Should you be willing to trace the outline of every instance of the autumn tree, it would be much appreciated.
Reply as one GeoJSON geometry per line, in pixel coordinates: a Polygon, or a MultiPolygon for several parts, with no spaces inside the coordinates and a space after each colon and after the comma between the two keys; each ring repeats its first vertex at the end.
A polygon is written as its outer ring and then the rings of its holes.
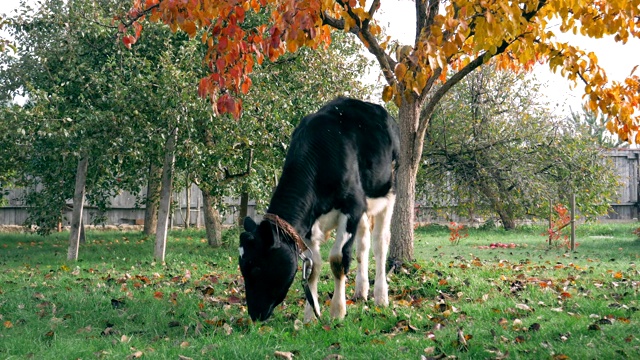
{"type": "Polygon", "coordinates": [[[497,71],[492,64],[473,72],[451,89],[436,109],[426,134],[421,167],[419,171],[417,191],[423,205],[436,210],[451,211],[464,216],[497,217],[506,230],[515,228],[516,220],[535,217],[544,218],[548,215],[550,200],[557,201],[565,200],[574,192],[577,196],[577,205],[582,216],[593,218],[607,213],[617,186],[615,172],[602,154],[601,149],[587,127],[569,121],[552,113],[541,95],[543,88],[533,79],[506,71],[497,71]]]}
{"type": "Polygon", "coordinates": [[[192,169],[196,175],[206,203],[217,205],[213,208],[207,207],[211,214],[205,213],[209,243],[213,245],[220,245],[221,221],[219,212],[225,210],[222,203],[224,196],[242,197],[254,199],[261,209],[269,199],[279,177],[291,134],[294,128],[305,115],[316,110],[329,100],[341,95],[368,97],[372,88],[360,82],[360,75],[369,65],[369,61],[363,58],[354,58],[361,50],[359,44],[343,34],[335,33],[333,42],[328,48],[317,51],[302,48],[293,53],[287,54],[272,62],[267,60],[250,75],[254,86],[252,91],[242,97],[245,108],[238,121],[227,115],[212,117],[209,108],[200,115],[208,121],[199,121],[192,130],[193,150],[185,155],[193,165],[192,169]],[[304,97],[295,96],[301,93],[310,94],[304,97]],[[309,67],[315,68],[313,72],[309,71],[309,67]]]}
{"type": "Polygon", "coordinates": [[[571,32],[594,38],[610,36],[623,43],[632,37],[640,37],[638,26],[640,11],[639,1],[535,0],[510,1],[462,0],[449,1],[429,0],[415,0],[415,36],[412,44],[392,46],[389,38],[380,38],[381,30],[375,20],[381,1],[331,0],[292,1],[288,0],[200,0],[186,1],[164,0],[134,0],[132,9],[127,16],[119,17],[125,45],[130,46],[138,40],[142,26],[138,21],[143,17],[168,24],[173,31],[180,29],[193,37],[197,35],[209,48],[204,58],[211,72],[199,82],[200,94],[211,98],[216,111],[239,115],[242,105],[236,94],[248,92],[251,85],[250,72],[266,58],[273,60],[302,46],[316,48],[329,42],[332,28],[353,33],[377,59],[386,83],[383,93],[383,101],[394,101],[399,107],[401,154],[399,164],[397,198],[392,225],[392,243],[389,260],[408,260],[413,258],[413,218],[416,177],[420,163],[424,139],[432,115],[437,105],[451,88],[475,69],[484,65],[494,58],[499,68],[517,70],[528,69],[538,62],[546,62],[553,71],[559,72],[577,85],[583,85],[589,108],[609,115],[607,128],[625,141],[639,135],[637,110],[640,97],[638,76],[631,76],[623,82],[609,82],[594,53],[585,52],[573,45],[556,41],[554,31],[571,32]],[[242,29],[247,11],[268,12],[270,20],[249,29],[242,29]],[[560,22],[559,30],[551,30],[547,25],[552,21],[560,22]]]}

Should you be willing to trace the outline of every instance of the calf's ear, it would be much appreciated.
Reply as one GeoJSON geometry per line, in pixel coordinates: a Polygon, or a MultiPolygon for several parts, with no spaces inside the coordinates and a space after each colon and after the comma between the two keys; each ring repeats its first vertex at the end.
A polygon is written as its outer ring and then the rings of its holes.
{"type": "Polygon", "coordinates": [[[256,230],[257,226],[257,225],[254,220],[247,216],[244,220],[243,223],[244,230],[249,232],[253,232],[256,230]]]}
{"type": "Polygon", "coordinates": [[[260,223],[257,232],[262,246],[266,249],[271,248],[274,244],[274,235],[272,231],[272,225],[268,221],[264,221],[260,223]]]}

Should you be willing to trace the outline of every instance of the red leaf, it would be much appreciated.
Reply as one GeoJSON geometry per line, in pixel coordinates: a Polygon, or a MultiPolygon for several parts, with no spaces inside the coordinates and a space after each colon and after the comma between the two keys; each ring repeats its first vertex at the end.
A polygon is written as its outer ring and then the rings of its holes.
{"type": "Polygon", "coordinates": [[[138,40],[133,36],[129,35],[125,36],[124,36],[122,40],[126,48],[127,47],[129,50],[131,47],[131,45],[136,44],[134,43],[138,40]]]}
{"type": "Polygon", "coordinates": [[[198,88],[198,95],[203,98],[206,97],[206,96],[209,91],[210,81],[208,80],[210,79],[205,77],[201,79],[198,88]]]}
{"type": "Polygon", "coordinates": [[[164,295],[162,292],[158,291],[154,292],[154,298],[158,299],[162,299],[164,295]]]}

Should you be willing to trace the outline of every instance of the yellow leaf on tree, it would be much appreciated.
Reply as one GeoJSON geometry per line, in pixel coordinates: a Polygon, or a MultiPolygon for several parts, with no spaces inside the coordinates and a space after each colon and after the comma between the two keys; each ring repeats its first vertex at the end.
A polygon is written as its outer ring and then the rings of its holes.
{"type": "Polygon", "coordinates": [[[398,81],[402,81],[405,76],[407,72],[407,68],[405,64],[403,63],[398,63],[395,68],[394,71],[396,77],[398,81]]]}
{"type": "Polygon", "coordinates": [[[391,86],[385,86],[382,93],[382,100],[385,102],[387,102],[391,100],[393,96],[394,92],[394,88],[391,86]]]}

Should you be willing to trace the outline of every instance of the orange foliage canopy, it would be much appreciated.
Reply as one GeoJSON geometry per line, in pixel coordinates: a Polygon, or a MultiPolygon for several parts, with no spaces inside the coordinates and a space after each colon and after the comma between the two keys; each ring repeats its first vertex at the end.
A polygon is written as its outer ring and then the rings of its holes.
{"type": "Polygon", "coordinates": [[[167,23],[174,31],[180,29],[192,37],[199,36],[209,49],[205,59],[211,74],[200,81],[199,91],[202,96],[210,96],[218,111],[240,115],[241,105],[235,94],[248,91],[251,85],[250,74],[255,63],[260,63],[266,58],[273,60],[286,52],[292,52],[302,46],[316,47],[330,44],[330,30],[339,29],[354,33],[378,61],[388,84],[383,91],[383,100],[398,103],[424,98],[436,83],[441,83],[444,92],[471,71],[493,58],[501,68],[518,70],[529,69],[537,62],[547,62],[552,70],[560,72],[575,83],[584,85],[586,101],[589,107],[611,117],[606,127],[624,140],[640,142],[640,78],[632,73],[624,82],[609,82],[594,53],[587,53],[570,44],[556,41],[554,32],[547,26],[550,21],[560,21],[560,32],[570,32],[596,38],[611,35],[617,41],[625,43],[632,37],[640,38],[640,0],[457,0],[442,2],[438,0],[416,0],[416,37],[413,45],[400,45],[380,36],[380,28],[373,19],[381,0],[281,0],[135,0],[127,18],[122,20],[123,42],[130,47],[140,35],[140,18],[167,23]],[[252,27],[244,25],[247,11],[268,12],[268,22],[252,27]]]}

